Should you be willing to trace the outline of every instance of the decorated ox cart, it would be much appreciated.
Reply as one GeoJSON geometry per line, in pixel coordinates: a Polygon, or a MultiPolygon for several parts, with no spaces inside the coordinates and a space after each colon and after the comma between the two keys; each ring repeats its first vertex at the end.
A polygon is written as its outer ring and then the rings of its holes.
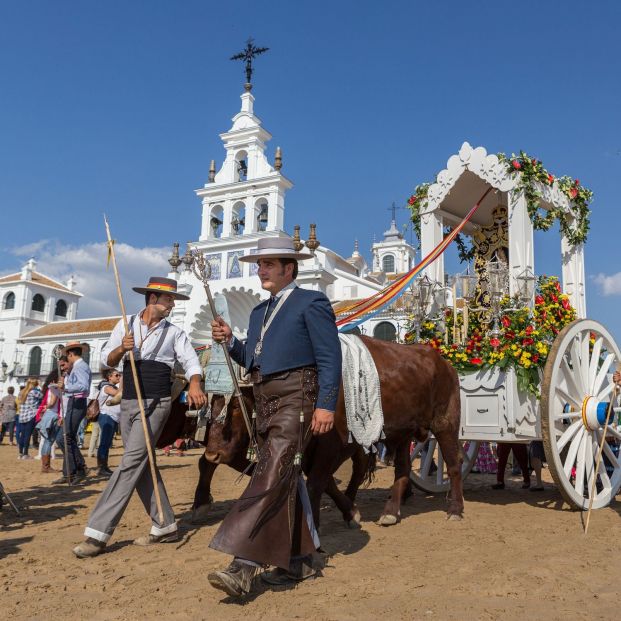
{"type": "MultiPolygon", "coordinates": [[[[429,343],[450,360],[459,372],[461,391],[461,438],[464,448],[463,476],[467,475],[476,459],[479,442],[528,442],[542,439],[549,470],[564,499],[576,509],[599,508],[608,505],[621,488],[621,429],[612,376],[621,355],[612,335],[602,324],[586,318],[586,310],[583,248],[588,228],[590,192],[575,179],[553,177],[538,160],[525,155],[488,155],[484,149],[464,144],[457,155],[452,156],[433,184],[420,184],[408,201],[421,244],[422,270],[407,284],[413,321],[409,341],[429,343]],[[547,230],[556,222],[561,238],[562,279],[535,277],[534,229],[547,230]],[[443,247],[447,240],[457,243],[460,259],[474,267],[449,279],[445,274],[443,247]],[[600,443],[604,450],[599,463],[600,443]]],[[[411,481],[418,487],[431,493],[447,490],[450,484],[441,454],[433,438],[413,446],[411,481]]]]}

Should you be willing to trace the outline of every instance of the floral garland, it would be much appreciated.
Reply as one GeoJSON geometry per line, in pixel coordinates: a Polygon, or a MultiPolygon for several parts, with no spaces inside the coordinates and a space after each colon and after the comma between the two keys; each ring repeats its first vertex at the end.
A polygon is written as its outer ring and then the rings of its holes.
{"type": "MultiPolygon", "coordinates": [[[[503,153],[497,155],[499,161],[505,164],[508,172],[514,177],[519,176],[518,183],[512,192],[518,194],[523,191],[525,197],[529,216],[536,230],[547,230],[558,220],[561,232],[571,247],[586,242],[590,225],[589,220],[590,213],[589,205],[593,197],[592,191],[580,184],[579,180],[565,176],[556,178],[546,170],[541,161],[528,155],[522,150],[518,155],[512,154],[510,158],[503,153]],[[546,186],[555,185],[569,199],[571,213],[554,206],[547,210],[543,210],[540,205],[541,195],[539,184],[546,186]]],[[[418,238],[420,241],[421,228],[420,224],[422,207],[426,204],[430,183],[423,183],[416,186],[414,192],[408,199],[407,204],[411,211],[411,218],[418,238]]],[[[474,248],[467,246],[461,236],[457,236],[456,241],[461,262],[469,262],[474,256],[474,248]]],[[[445,234],[451,231],[451,227],[446,227],[445,234]]]]}
{"type": "MultiPolygon", "coordinates": [[[[422,324],[421,341],[436,349],[461,373],[469,373],[481,369],[496,367],[505,369],[511,366],[515,369],[519,388],[534,395],[539,396],[540,371],[544,367],[551,344],[564,326],[576,319],[576,311],[571,305],[568,296],[562,292],[557,277],[539,277],[533,311],[527,308],[504,312],[501,317],[499,337],[489,337],[477,318],[478,314],[472,314],[467,338],[462,345],[444,343],[442,334],[434,321],[426,321],[422,324]]],[[[449,308],[445,312],[446,331],[451,334],[453,326],[453,312],[449,308]]],[[[507,309],[515,306],[516,300],[506,297],[502,306],[507,309]]],[[[406,342],[413,342],[413,334],[409,331],[406,335],[406,342]]],[[[462,315],[458,314],[458,325],[462,325],[462,315]]]]}

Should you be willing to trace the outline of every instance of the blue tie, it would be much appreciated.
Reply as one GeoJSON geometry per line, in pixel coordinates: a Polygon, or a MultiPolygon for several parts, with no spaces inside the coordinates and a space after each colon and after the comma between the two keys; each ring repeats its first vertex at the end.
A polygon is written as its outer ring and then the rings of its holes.
{"type": "Polygon", "coordinates": [[[276,305],[278,298],[275,296],[271,296],[268,305],[264,320],[264,325],[266,324],[276,305]]]}

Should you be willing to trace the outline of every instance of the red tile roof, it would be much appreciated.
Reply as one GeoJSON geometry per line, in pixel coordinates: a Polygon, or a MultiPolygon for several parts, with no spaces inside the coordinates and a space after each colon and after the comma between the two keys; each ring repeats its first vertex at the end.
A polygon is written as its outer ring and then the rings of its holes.
{"type": "Polygon", "coordinates": [[[54,322],[35,329],[23,335],[20,340],[24,339],[43,338],[53,336],[67,336],[91,333],[110,333],[121,318],[120,316],[111,317],[54,322]]]}

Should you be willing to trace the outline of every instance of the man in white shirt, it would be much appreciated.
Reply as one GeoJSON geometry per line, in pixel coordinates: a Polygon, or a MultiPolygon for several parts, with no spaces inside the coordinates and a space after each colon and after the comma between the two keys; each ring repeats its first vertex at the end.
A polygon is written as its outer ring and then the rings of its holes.
{"type": "Polygon", "coordinates": [[[128,318],[130,334],[126,336],[122,319],[116,326],[102,353],[102,362],[108,367],[116,367],[123,359],[123,395],[121,403],[120,425],[125,449],[121,464],[114,472],[91,514],[85,532],[86,540],[72,550],[80,558],[96,556],[102,552],[115,529],[135,488],[152,522],[150,534],[135,540],[135,544],[143,546],[178,541],[178,533],[173,511],[159,472],[157,477],[164,518],[161,523],[158,514],[137,396],[127,352],[133,351],[152,445],[156,442],[163,429],[171,409],[171,379],[175,361],[181,364],[189,381],[188,404],[198,410],[205,404],[206,398],[200,387],[202,368],[186,333],[166,320],[175,305],[175,300],[188,300],[188,296],[177,293],[177,281],[162,277],[152,277],[145,288],[135,287],[134,291],[145,295],[146,307],[139,313],[128,318]]]}

